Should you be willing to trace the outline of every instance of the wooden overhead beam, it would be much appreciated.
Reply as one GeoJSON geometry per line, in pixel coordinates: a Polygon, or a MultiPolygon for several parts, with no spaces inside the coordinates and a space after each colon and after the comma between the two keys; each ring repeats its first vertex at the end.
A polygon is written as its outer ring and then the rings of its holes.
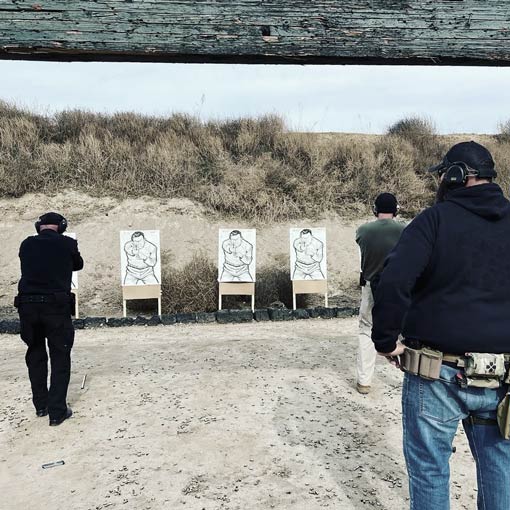
{"type": "Polygon", "coordinates": [[[19,59],[73,61],[141,61],[164,62],[341,64],[510,65],[510,1],[486,0],[365,1],[359,0],[94,0],[83,1],[68,0],[0,0],[0,59],[19,59]]]}

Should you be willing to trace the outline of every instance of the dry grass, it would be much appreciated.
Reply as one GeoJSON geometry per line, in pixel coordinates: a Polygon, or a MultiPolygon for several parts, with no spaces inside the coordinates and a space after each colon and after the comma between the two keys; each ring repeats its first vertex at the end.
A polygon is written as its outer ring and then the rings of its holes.
{"type": "MultiPolygon", "coordinates": [[[[217,311],[218,302],[217,265],[202,252],[197,252],[193,256],[191,261],[181,269],[174,269],[172,263],[170,254],[166,254],[164,258],[171,261],[163,268],[162,282],[162,307],[164,313],[174,313],[204,311],[217,311]]],[[[283,302],[287,308],[292,308],[292,290],[288,262],[285,258],[275,260],[257,270],[256,293],[256,307],[265,308],[276,302],[283,302]]],[[[239,296],[223,296],[223,309],[229,309],[249,308],[251,304],[250,299],[239,296]]],[[[303,307],[308,305],[308,299],[299,299],[298,304],[303,307]]],[[[145,311],[140,304],[135,310],[145,311]]],[[[134,304],[130,307],[135,309],[134,304]]]]}
{"type": "MultiPolygon", "coordinates": [[[[329,211],[343,213],[366,211],[379,191],[392,191],[397,194],[405,213],[411,215],[432,202],[434,195],[434,183],[424,170],[441,158],[451,140],[437,135],[431,121],[413,118],[404,119],[389,127],[386,135],[373,137],[346,135],[327,136],[319,134],[289,132],[281,119],[275,116],[204,123],[191,116],[178,114],[165,118],[126,113],[107,115],[76,110],[61,112],[52,117],[34,114],[0,101],[0,192],[3,196],[18,197],[30,192],[40,191],[50,193],[59,188],[76,188],[97,196],[108,195],[121,197],[145,195],[160,197],[177,196],[191,199],[222,215],[268,222],[295,218],[320,216],[329,211]]],[[[510,137],[507,123],[502,128],[501,134],[483,141],[494,154],[501,175],[506,174],[500,181],[505,189],[508,185],[507,169],[509,161],[510,137]]]]}
{"type": "MultiPolygon", "coordinates": [[[[181,269],[174,269],[171,262],[162,268],[162,308],[164,313],[207,311],[208,312],[217,310],[218,297],[217,272],[217,265],[201,252],[194,254],[190,262],[181,269]]],[[[163,260],[170,260],[167,253],[163,260]]]]}

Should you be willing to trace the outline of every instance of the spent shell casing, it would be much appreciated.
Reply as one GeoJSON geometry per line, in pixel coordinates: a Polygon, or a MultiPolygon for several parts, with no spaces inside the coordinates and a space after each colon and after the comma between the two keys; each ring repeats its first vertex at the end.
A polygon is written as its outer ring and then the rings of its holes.
{"type": "Polygon", "coordinates": [[[43,464],[41,468],[46,469],[58,466],[64,465],[66,463],[62,460],[57,461],[43,464]]]}

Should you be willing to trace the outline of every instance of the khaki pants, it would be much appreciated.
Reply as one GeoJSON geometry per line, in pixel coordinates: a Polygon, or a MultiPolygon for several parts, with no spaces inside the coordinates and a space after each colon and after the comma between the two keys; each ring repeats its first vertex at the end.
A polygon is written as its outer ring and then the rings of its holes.
{"type": "Polygon", "coordinates": [[[373,343],[371,339],[372,319],[372,310],[374,303],[373,296],[369,282],[362,288],[362,292],[359,316],[359,338],[357,358],[357,382],[362,385],[369,386],[373,376],[377,354],[373,343]]]}

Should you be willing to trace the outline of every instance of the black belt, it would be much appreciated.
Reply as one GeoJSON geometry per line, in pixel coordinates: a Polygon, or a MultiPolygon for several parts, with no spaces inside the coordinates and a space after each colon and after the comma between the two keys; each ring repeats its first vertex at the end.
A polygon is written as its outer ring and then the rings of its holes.
{"type": "Polygon", "coordinates": [[[19,303],[56,303],[56,297],[53,293],[49,295],[19,295],[17,298],[19,303]]]}

